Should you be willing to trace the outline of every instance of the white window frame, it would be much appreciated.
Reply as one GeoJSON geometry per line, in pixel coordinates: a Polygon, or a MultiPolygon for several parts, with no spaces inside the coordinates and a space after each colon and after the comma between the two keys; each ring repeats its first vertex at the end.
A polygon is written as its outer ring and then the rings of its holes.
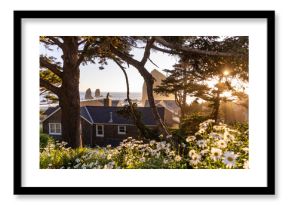
{"type": "Polygon", "coordinates": [[[49,127],[49,134],[52,135],[61,135],[62,134],[61,131],[62,127],[61,129],[61,123],[48,123],[49,127]],[[56,125],[59,125],[60,127],[60,132],[56,132],[56,125]],[[54,125],[54,131],[53,133],[52,129],[54,125]]]}
{"type": "Polygon", "coordinates": [[[96,124],[96,136],[99,137],[104,137],[104,125],[98,124],[96,124]],[[102,127],[102,135],[98,134],[98,128],[99,126],[102,127]]]}
{"type": "Polygon", "coordinates": [[[126,126],[124,125],[118,125],[118,134],[123,135],[127,134],[126,133],[126,126]],[[120,127],[124,127],[124,132],[122,132],[120,131],[120,127]]]}

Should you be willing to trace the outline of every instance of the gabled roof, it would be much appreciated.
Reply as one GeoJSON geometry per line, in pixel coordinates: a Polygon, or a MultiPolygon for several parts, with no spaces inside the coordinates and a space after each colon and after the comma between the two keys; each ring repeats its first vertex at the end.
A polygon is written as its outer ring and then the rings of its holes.
{"type": "MultiPolygon", "coordinates": [[[[84,111],[80,113],[85,113],[82,117],[86,118],[88,121],[92,121],[88,118],[91,117],[93,123],[108,124],[106,123],[115,124],[133,124],[132,120],[123,117],[116,112],[122,108],[120,107],[114,107],[94,106],[84,106],[86,107],[82,108],[87,110],[88,114],[87,115],[84,111]],[[114,121],[110,123],[110,113],[112,113],[112,121],[114,121]]],[[[142,119],[145,125],[156,125],[152,111],[150,107],[137,107],[137,110],[141,113],[142,119]]],[[[159,114],[162,119],[164,119],[164,114],[165,112],[163,107],[158,107],[157,109],[159,114]]]]}
{"type": "Polygon", "coordinates": [[[92,124],[93,122],[92,118],[89,113],[86,107],[86,106],[80,108],[80,113],[81,117],[82,117],[88,121],[92,124]]]}
{"type": "MultiPolygon", "coordinates": [[[[116,112],[122,109],[122,107],[115,107],[93,106],[85,106],[80,108],[80,116],[87,121],[92,124],[96,123],[105,124],[125,124],[123,125],[133,124],[132,120],[125,118],[116,112]],[[112,122],[108,122],[110,121],[110,113],[112,113],[112,122]]],[[[142,119],[145,125],[156,125],[152,111],[150,107],[137,107],[137,110],[141,113],[142,119]]],[[[47,116],[43,121],[47,120],[50,117],[55,113],[60,110],[60,109],[59,105],[55,107],[51,107],[46,110],[47,116]]],[[[157,107],[158,112],[161,118],[164,120],[165,111],[164,107],[157,107]]]]}
{"type": "Polygon", "coordinates": [[[53,115],[60,110],[60,106],[56,106],[54,107],[48,107],[46,111],[43,113],[47,116],[41,121],[43,122],[49,118],[53,115]]]}
{"type": "Polygon", "coordinates": [[[48,116],[54,112],[60,107],[58,106],[54,106],[56,107],[49,107],[45,110],[44,114],[47,116],[48,116]]]}

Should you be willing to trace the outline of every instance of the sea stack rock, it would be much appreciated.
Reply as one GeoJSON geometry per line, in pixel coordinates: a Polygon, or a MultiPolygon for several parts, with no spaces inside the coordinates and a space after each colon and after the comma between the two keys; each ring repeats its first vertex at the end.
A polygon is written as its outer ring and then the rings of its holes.
{"type": "MultiPolygon", "coordinates": [[[[158,71],[159,70],[154,69],[151,73],[155,80],[153,86],[153,88],[156,88],[156,86],[161,85],[162,79],[163,81],[166,77],[165,75],[158,71]]],[[[168,96],[162,95],[156,94],[158,93],[153,93],[154,99],[157,100],[175,100],[175,99],[173,94],[169,94],[168,96]]],[[[146,100],[148,100],[147,91],[147,87],[145,82],[143,83],[142,96],[142,104],[144,105],[146,100]]]]}
{"type": "Polygon", "coordinates": [[[90,88],[86,90],[85,94],[85,98],[86,100],[89,99],[93,99],[91,92],[91,89],[90,88]]]}
{"type": "Polygon", "coordinates": [[[95,92],[95,97],[100,97],[100,89],[96,89],[95,92]]]}

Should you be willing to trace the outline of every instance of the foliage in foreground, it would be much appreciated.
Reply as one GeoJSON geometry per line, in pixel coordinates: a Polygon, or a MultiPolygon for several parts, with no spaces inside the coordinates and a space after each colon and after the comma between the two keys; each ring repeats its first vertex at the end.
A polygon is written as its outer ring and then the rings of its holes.
{"type": "Polygon", "coordinates": [[[47,134],[41,132],[40,135],[40,149],[41,151],[49,145],[47,144],[54,144],[55,142],[53,138],[47,134]]]}
{"type": "Polygon", "coordinates": [[[158,142],[153,140],[147,143],[139,140],[128,138],[122,142],[119,146],[114,148],[110,146],[103,148],[99,147],[95,148],[82,148],[72,149],[66,146],[66,142],[58,143],[48,142],[47,146],[40,151],[40,168],[45,169],[111,169],[115,168],[120,169],[153,169],[157,168],[174,169],[184,169],[188,168],[201,169],[218,169],[235,168],[237,169],[248,168],[248,130],[245,130],[245,126],[234,126],[242,130],[230,128],[228,125],[223,124],[215,125],[213,120],[207,120],[199,125],[199,130],[193,135],[187,136],[185,142],[175,145],[172,135],[167,137],[166,141],[162,141],[158,142]]]}

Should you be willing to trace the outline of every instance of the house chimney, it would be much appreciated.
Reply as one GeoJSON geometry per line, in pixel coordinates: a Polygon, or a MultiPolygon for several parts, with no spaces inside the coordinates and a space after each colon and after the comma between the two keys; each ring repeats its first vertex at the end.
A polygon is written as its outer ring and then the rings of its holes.
{"type": "Polygon", "coordinates": [[[108,93],[107,92],[107,96],[104,100],[104,105],[105,107],[109,107],[112,106],[112,99],[108,97],[111,95],[108,93]]]}
{"type": "Polygon", "coordinates": [[[109,123],[112,123],[113,121],[113,114],[114,113],[110,112],[110,118],[109,123]]]}

